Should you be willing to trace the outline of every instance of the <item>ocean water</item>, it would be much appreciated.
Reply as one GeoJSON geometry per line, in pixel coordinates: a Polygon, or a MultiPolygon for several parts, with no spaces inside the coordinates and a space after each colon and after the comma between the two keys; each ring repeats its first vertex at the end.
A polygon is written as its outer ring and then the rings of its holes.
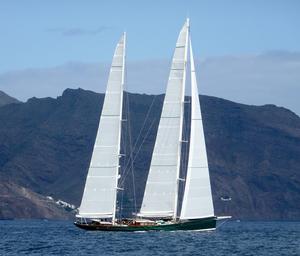
{"type": "Polygon", "coordinates": [[[165,232],[126,233],[110,232],[97,232],[80,230],[73,225],[72,222],[62,221],[27,221],[0,221],[0,255],[140,255],[144,256],[153,255],[210,255],[214,256],[225,255],[268,255],[272,256],[277,255],[295,255],[300,256],[300,222],[243,222],[229,221],[219,227],[216,231],[204,232],[185,232],[187,231],[165,232]]]}

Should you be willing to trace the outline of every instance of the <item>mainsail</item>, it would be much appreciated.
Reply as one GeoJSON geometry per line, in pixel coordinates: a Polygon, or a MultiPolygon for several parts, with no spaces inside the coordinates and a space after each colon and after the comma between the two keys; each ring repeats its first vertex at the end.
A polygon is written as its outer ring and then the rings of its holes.
{"type": "Polygon", "coordinates": [[[205,142],[200,104],[197,86],[194,61],[191,40],[190,42],[190,51],[191,73],[191,124],[190,143],[188,165],[186,183],[180,219],[194,219],[214,216],[214,212],[210,182],[208,165],[205,142]]]}
{"type": "Polygon", "coordinates": [[[187,20],[182,29],[179,35],[173,57],[167,88],[160,120],[149,172],[144,195],[142,205],[140,211],[139,216],[158,217],[163,217],[172,216],[176,219],[177,211],[178,182],[179,176],[180,160],[183,116],[183,112],[185,85],[186,68],[189,27],[189,21],[187,20]]]}
{"type": "Polygon", "coordinates": [[[126,35],[124,33],[116,47],[111,67],[100,120],[89,168],[81,204],[78,217],[91,218],[112,218],[114,223],[115,216],[117,189],[119,174],[119,164],[122,116],[123,98],[124,73],[125,57],[125,47],[126,35]]]}

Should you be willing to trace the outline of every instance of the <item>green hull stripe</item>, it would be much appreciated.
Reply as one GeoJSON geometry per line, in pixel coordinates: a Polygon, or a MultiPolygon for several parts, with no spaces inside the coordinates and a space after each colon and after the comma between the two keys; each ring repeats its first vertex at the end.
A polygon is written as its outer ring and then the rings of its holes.
{"type": "Polygon", "coordinates": [[[165,231],[188,230],[197,230],[214,229],[216,226],[216,219],[215,217],[211,217],[209,218],[199,219],[183,221],[178,222],[178,223],[162,225],[148,226],[108,226],[93,224],[87,224],[75,222],[74,224],[78,227],[86,230],[105,231],[116,231],[123,232],[146,231],[165,231]]]}

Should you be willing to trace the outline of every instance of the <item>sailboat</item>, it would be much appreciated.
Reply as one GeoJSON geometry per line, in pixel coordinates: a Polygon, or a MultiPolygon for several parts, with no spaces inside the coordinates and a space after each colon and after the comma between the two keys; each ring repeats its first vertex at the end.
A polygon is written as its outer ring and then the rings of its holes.
{"type": "Polygon", "coordinates": [[[118,184],[121,153],[120,152],[124,79],[126,35],[124,33],[116,47],[111,67],[97,134],[80,207],[74,224],[79,227],[88,230],[117,231],[186,230],[215,230],[217,218],[214,211],[205,142],[196,77],[192,46],[189,33],[190,29],[188,18],[179,34],[174,53],[161,115],[142,203],[139,213],[131,219],[116,219],[118,184]],[[191,108],[189,148],[189,154],[187,166],[187,172],[181,212],[179,214],[179,184],[185,180],[180,177],[181,156],[182,152],[183,122],[185,99],[185,89],[188,58],[188,52],[190,56],[191,94],[191,108]]]}

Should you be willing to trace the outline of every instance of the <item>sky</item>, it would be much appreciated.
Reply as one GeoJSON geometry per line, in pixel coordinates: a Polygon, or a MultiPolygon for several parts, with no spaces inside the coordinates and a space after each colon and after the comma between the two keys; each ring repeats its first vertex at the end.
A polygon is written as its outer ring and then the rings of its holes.
{"type": "Polygon", "coordinates": [[[111,60],[116,44],[123,31],[127,31],[127,89],[133,92],[157,94],[165,91],[172,55],[178,34],[186,18],[190,17],[193,48],[196,60],[199,90],[203,94],[220,97],[242,103],[259,105],[274,104],[288,108],[300,115],[300,95],[300,1],[296,0],[181,0],[154,0],[150,1],[136,0],[117,1],[91,0],[87,1],[79,0],[26,0],[0,0],[0,89],[12,96],[24,101],[31,97],[57,97],[67,88],[82,88],[99,92],[104,92],[111,60]]]}

